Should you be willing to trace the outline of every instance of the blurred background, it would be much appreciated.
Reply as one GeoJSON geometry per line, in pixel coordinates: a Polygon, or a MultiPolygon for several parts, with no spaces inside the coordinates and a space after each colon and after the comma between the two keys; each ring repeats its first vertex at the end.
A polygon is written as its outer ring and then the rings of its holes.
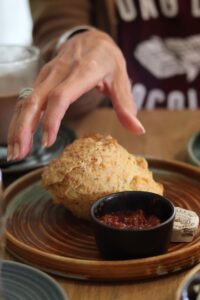
{"type": "Polygon", "coordinates": [[[29,7],[29,0],[0,0],[0,44],[16,44],[27,45],[31,44],[32,40],[32,33],[31,35],[32,27],[32,22],[31,15],[29,7]]]}

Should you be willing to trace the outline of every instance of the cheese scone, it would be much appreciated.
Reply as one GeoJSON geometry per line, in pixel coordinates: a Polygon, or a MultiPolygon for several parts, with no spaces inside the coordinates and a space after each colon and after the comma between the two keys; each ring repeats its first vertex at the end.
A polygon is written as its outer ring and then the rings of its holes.
{"type": "Polygon", "coordinates": [[[132,190],[139,191],[147,191],[159,194],[163,194],[163,186],[154,180],[151,172],[148,168],[147,162],[144,158],[135,156],[131,154],[124,148],[110,135],[104,136],[100,134],[95,134],[87,136],[81,137],[65,148],[64,152],[56,159],[51,162],[44,170],[42,176],[42,184],[50,193],[55,202],[61,203],[72,212],[73,215],[83,219],[89,219],[91,205],[99,198],[107,194],[122,191],[128,191],[132,190]]]}

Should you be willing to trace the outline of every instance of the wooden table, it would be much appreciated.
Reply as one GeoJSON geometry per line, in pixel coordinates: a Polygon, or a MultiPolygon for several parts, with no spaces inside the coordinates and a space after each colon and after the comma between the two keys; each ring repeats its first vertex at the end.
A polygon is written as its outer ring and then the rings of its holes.
{"type": "MultiPolygon", "coordinates": [[[[141,111],[138,116],[146,129],[146,134],[139,136],[135,136],[122,127],[112,109],[99,109],[76,121],[70,122],[70,126],[76,130],[80,134],[91,132],[107,133],[112,135],[129,151],[136,154],[146,155],[164,159],[174,159],[187,161],[187,155],[186,148],[188,140],[194,131],[199,130],[200,111],[184,111],[180,112],[158,111],[146,112],[148,111],[141,111]]],[[[112,283],[84,282],[55,277],[55,278],[62,286],[66,291],[70,300],[145,300],[149,299],[156,300],[171,300],[175,299],[175,293],[180,282],[188,272],[182,272],[169,276],[140,282],[112,283]]]]}

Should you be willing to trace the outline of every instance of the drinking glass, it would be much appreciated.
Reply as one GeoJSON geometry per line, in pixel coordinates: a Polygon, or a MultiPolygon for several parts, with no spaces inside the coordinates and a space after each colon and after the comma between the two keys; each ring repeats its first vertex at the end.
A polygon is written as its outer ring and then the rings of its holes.
{"type": "Polygon", "coordinates": [[[0,45],[0,146],[6,145],[7,141],[7,137],[9,125],[16,105],[18,96],[21,89],[25,87],[30,87],[32,86],[40,67],[40,52],[38,48],[31,46],[4,45],[3,45],[0,45]]]}

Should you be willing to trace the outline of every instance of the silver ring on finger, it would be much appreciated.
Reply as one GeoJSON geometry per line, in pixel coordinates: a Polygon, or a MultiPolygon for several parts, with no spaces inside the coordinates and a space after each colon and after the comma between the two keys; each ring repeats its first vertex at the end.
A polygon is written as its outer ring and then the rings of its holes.
{"type": "Polygon", "coordinates": [[[21,89],[19,93],[18,100],[21,100],[29,96],[34,90],[34,89],[30,87],[26,87],[22,89],[21,89]]]}

